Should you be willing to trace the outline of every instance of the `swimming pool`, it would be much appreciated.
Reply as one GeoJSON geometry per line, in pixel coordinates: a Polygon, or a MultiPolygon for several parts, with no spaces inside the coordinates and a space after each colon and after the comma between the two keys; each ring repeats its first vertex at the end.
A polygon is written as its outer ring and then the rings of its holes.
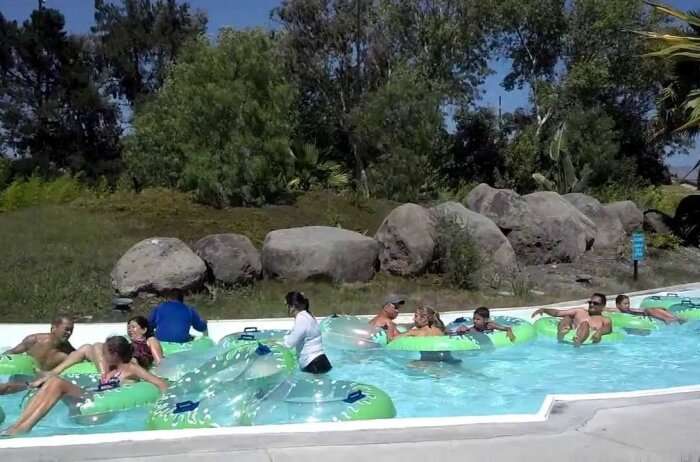
{"type": "MultiPolygon", "coordinates": [[[[531,414],[538,411],[545,397],[550,394],[573,393],[595,393],[651,389],[700,384],[700,357],[697,353],[700,336],[700,323],[689,322],[681,326],[663,327],[646,336],[629,335],[621,342],[574,349],[569,345],[558,345],[552,339],[540,338],[531,343],[498,350],[461,354],[461,364],[418,363],[404,353],[393,353],[383,350],[368,352],[327,351],[334,367],[330,374],[331,379],[358,381],[371,384],[387,392],[395,403],[398,417],[429,417],[531,414]]],[[[59,403],[29,436],[115,432],[144,430],[148,408],[123,412],[98,425],[85,427],[70,420],[66,406],[59,403]]],[[[0,405],[7,415],[6,423],[14,421],[18,417],[22,395],[0,396],[0,405]]],[[[683,296],[700,296],[700,289],[692,292],[684,292],[683,296]]],[[[451,321],[455,315],[444,317],[446,322],[451,321]]],[[[633,297],[633,306],[641,298],[633,297]]],[[[520,311],[514,314],[525,315],[520,311]]]]}

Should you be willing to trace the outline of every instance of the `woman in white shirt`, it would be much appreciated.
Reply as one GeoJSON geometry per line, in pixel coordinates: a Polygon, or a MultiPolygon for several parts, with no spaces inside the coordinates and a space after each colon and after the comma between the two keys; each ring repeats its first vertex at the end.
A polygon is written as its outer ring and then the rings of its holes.
{"type": "Polygon", "coordinates": [[[321,338],[321,332],[318,323],[309,311],[309,301],[301,292],[289,292],[286,296],[286,301],[289,315],[295,317],[295,322],[293,328],[288,335],[284,336],[284,344],[289,348],[296,348],[299,363],[302,371],[315,374],[322,374],[330,371],[332,367],[324,351],[321,338]]]}

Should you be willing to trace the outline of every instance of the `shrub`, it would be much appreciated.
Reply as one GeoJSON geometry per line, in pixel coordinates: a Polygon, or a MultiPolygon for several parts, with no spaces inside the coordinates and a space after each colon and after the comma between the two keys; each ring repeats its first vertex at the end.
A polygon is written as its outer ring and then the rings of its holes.
{"type": "Polygon", "coordinates": [[[473,238],[469,229],[463,226],[452,217],[446,216],[438,218],[437,230],[438,264],[439,270],[445,273],[448,283],[453,287],[466,290],[477,290],[480,285],[480,271],[482,264],[482,260],[477,243],[473,238]]]}
{"type": "Polygon", "coordinates": [[[673,234],[669,233],[656,233],[650,235],[648,239],[648,246],[652,248],[668,250],[674,250],[680,247],[682,243],[681,239],[677,236],[673,234]]]}
{"type": "Polygon", "coordinates": [[[292,106],[295,95],[294,87],[287,81],[275,41],[261,30],[239,31],[224,29],[215,46],[203,38],[184,49],[165,84],[156,97],[136,114],[133,135],[128,139],[125,159],[129,173],[139,186],[172,187],[191,193],[201,202],[218,207],[230,205],[260,205],[274,201],[286,193],[294,162],[290,149],[290,140],[295,118],[292,106]]]}
{"type": "Polygon", "coordinates": [[[0,154],[0,191],[2,191],[7,185],[10,179],[11,175],[11,160],[3,158],[0,154]]]}
{"type": "Polygon", "coordinates": [[[42,180],[39,176],[34,175],[27,180],[16,180],[11,183],[9,187],[0,194],[0,210],[16,210],[29,207],[44,205],[52,205],[68,203],[73,201],[88,191],[76,178],[66,175],[52,180],[46,181],[42,180]]]}

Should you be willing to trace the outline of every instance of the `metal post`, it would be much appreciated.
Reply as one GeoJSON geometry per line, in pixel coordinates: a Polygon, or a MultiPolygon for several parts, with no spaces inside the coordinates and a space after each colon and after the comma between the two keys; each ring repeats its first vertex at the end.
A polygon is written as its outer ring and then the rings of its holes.
{"type": "Polygon", "coordinates": [[[633,277],[634,281],[637,281],[638,277],[638,260],[635,259],[633,263],[634,272],[633,273],[633,277]]]}

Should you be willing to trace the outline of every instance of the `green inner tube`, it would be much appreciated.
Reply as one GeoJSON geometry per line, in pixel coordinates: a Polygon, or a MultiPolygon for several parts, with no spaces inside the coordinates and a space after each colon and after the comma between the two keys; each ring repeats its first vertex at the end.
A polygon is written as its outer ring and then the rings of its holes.
{"type": "MultiPolygon", "coordinates": [[[[470,338],[479,345],[480,349],[485,349],[506,347],[526,343],[533,340],[537,337],[537,333],[533,325],[523,319],[506,316],[493,317],[492,321],[501,325],[510,327],[515,337],[515,341],[511,342],[505,331],[491,331],[482,333],[472,332],[463,335],[470,338]]],[[[472,318],[458,318],[448,326],[448,330],[452,331],[461,325],[468,327],[472,325],[472,318]]]]}
{"type": "Polygon", "coordinates": [[[26,354],[9,354],[0,356],[0,375],[13,375],[17,374],[28,375],[33,375],[38,369],[38,365],[34,358],[26,354]]]}
{"type": "MultiPolygon", "coordinates": [[[[539,319],[534,323],[534,327],[538,334],[546,337],[557,338],[558,325],[561,318],[553,317],[544,317],[539,319]]],[[[607,343],[619,341],[624,338],[624,334],[614,331],[601,337],[601,342],[607,343]]],[[[573,343],[576,333],[575,329],[572,328],[566,335],[563,341],[567,343],[573,343]]],[[[583,344],[591,344],[590,336],[583,344]]]]}
{"type": "Polygon", "coordinates": [[[636,315],[616,312],[604,312],[603,315],[611,320],[613,324],[613,329],[623,329],[628,333],[640,333],[644,332],[647,333],[652,330],[655,330],[659,328],[658,324],[653,320],[645,316],[636,315]]]}
{"type": "Polygon", "coordinates": [[[696,297],[693,298],[689,297],[683,297],[682,294],[675,294],[663,296],[650,296],[643,299],[639,307],[643,309],[650,308],[661,308],[668,309],[675,305],[685,302],[695,304],[700,304],[700,298],[696,297]]]}
{"type": "Polygon", "coordinates": [[[189,342],[182,343],[172,342],[160,342],[164,355],[166,356],[180,352],[187,351],[202,351],[211,348],[215,345],[214,341],[208,336],[201,336],[189,342]]]}
{"type": "Polygon", "coordinates": [[[4,421],[6,417],[4,412],[1,406],[0,408],[0,425],[3,424],[4,421]]]}
{"type": "Polygon", "coordinates": [[[86,389],[90,390],[90,395],[82,403],[78,405],[78,413],[83,416],[88,416],[104,414],[127,410],[147,405],[155,402],[160,396],[160,390],[154,385],[150,383],[142,381],[124,384],[116,388],[102,391],[95,391],[99,381],[99,376],[69,375],[64,378],[86,389]]]}
{"type": "Polygon", "coordinates": [[[360,420],[367,420],[393,418],[396,416],[396,410],[393,402],[388,394],[382,390],[372,385],[364,384],[355,384],[352,388],[360,391],[365,397],[349,405],[347,409],[341,414],[341,420],[347,420],[351,421],[360,420]]]}
{"type": "Polygon", "coordinates": [[[694,303],[691,301],[686,300],[686,301],[671,306],[669,309],[673,314],[682,319],[687,320],[700,320],[700,299],[698,299],[698,303],[694,303]]]}
{"type": "Polygon", "coordinates": [[[386,347],[389,350],[400,351],[423,352],[431,352],[460,351],[477,350],[481,348],[478,342],[466,335],[458,336],[452,336],[443,335],[439,336],[417,337],[398,337],[389,342],[386,347]]]}

